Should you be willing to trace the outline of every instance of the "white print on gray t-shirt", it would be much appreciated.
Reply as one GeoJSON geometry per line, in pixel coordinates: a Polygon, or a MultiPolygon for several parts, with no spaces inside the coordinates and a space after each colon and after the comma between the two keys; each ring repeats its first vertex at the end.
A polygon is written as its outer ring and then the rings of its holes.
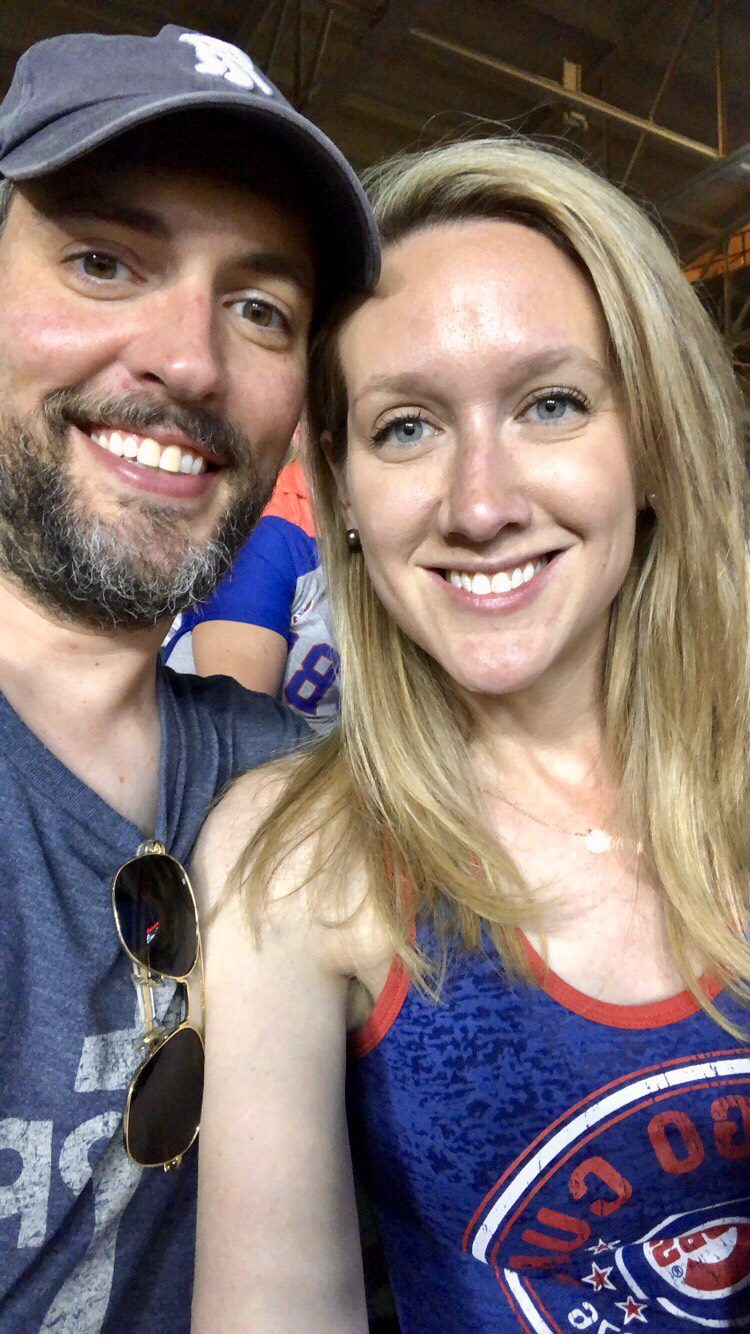
{"type": "MultiPolygon", "coordinates": [[[[64,1140],[57,1167],[64,1184],[77,1196],[92,1182],[94,1215],[92,1238],[84,1257],[68,1276],[51,1303],[39,1330],[59,1334],[99,1334],[106,1315],[112,1284],[118,1228],[124,1211],[132,1198],[143,1172],[126,1155],[120,1132],[122,1106],[80,1123],[64,1140]],[[89,1152],[101,1139],[112,1142],[92,1171],[89,1152]]],[[[14,1151],[21,1159],[21,1172],[11,1184],[0,1188],[0,1218],[19,1217],[18,1247],[41,1247],[46,1240],[48,1202],[52,1177],[52,1121],[0,1120],[0,1148],[14,1151]]],[[[75,1092],[122,1091],[122,1102],[133,1074],[144,1058],[144,1013],[138,988],[133,1027],[85,1037],[75,1082],[75,1092]]],[[[173,982],[154,988],[154,1004],[158,1022],[172,1027],[180,1001],[173,982]]]]}

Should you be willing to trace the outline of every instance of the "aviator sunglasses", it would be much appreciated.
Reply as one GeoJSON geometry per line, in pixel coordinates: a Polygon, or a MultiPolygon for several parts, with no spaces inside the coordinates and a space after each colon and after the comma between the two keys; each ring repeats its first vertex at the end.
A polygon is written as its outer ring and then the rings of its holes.
{"type": "Polygon", "coordinates": [[[148,842],[140,846],[137,855],[121,867],[113,880],[112,905],[119,938],[134,967],[135,978],[143,1000],[146,1029],[143,1041],[149,1052],[131,1080],[124,1115],[125,1148],[133,1163],[143,1167],[161,1167],[166,1171],[177,1166],[198,1135],[204,1078],[204,1048],[200,1024],[191,1022],[191,1006],[199,993],[202,1019],[204,988],[201,940],[195,898],[185,868],[157,842],[148,842]],[[154,1006],[154,988],[166,979],[184,985],[187,997],[186,1017],[171,1032],[158,1024],[154,1006]]]}

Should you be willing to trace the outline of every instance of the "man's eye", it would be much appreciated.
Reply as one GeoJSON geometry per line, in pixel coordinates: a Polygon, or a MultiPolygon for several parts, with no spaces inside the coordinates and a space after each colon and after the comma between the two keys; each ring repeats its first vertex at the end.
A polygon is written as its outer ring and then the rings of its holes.
{"type": "Polygon", "coordinates": [[[250,297],[233,302],[232,307],[242,318],[257,327],[277,331],[289,331],[289,322],[285,315],[273,304],[258,297],[250,297]]]}
{"type": "Polygon", "coordinates": [[[130,270],[126,264],[106,252],[96,251],[88,251],[75,257],[81,269],[87,277],[101,281],[126,281],[131,275],[130,270]]]}

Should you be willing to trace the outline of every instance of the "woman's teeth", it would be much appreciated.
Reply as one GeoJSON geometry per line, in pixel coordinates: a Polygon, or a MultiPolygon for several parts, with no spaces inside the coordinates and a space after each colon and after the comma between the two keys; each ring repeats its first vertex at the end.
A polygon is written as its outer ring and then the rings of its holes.
{"type": "Polygon", "coordinates": [[[550,557],[544,556],[536,561],[527,563],[514,569],[499,571],[491,575],[487,573],[468,573],[452,570],[446,571],[446,580],[455,587],[476,595],[485,595],[509,592],[531,581],[549,562],[550,557]]]}
{"type": "Polygon", "coordinates": [[[117,456],[136,461],[144,466],[163,470],[167,472],[196,475],[206,470],[206,460],[199,455],[175,445],[162,446],[152,438],[108,430],[90,431],[90,438],[102,448],[117,456]]]}

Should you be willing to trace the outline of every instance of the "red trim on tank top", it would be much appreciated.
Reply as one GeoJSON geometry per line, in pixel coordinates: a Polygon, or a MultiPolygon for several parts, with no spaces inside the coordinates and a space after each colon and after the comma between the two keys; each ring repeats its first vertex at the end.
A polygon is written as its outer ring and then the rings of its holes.
{"type": "Polygon", "coordinates": [[[370,1015],[363,1026],[350,1032],[347,1037],[347,1048],[349,1056],[362,1057],[370,1053],[386,1035],[396,1020],[406,999],[409,987],[409,978],[401,958],[397,956],[392,963],[383,989],[370,1015]]]}
{"type": "MultiPolygon", "coordinates": [[[[633,1030],[656,1028],[678,1022],[699,1012],[700,1006],[691,993],[685,990],[663,1000],[644,1004],[626,1005],[597,1000],[576,989],[552,971],[522,932],[521,939],[529,960],[534,977],[541,989],[560,1005],[581,1017],[608,1027],[633,1030]]],[[[700,987],[712,1002],[721,990],[721,984],[705,974],[700,980],[700,987]]]]}
{"type": "MultiPolygon", "coordinates": [[[[663,1000],[644,1004],[625,1005],[597,1000],[576,989],[552,971],[522,932],[521,940],[528,957],[535,980],[542,990],[564,1008],[581,1017],[604,1026],[627,1030],[645,1030],[679,1022],[698,1013],[700,1006],[687,989],[663,1000]]],[[[352,1057],[365,1057],[383,1040],[399,1016],[409,990],[409,977],[401,959],[396,957],[391,966],[384,987],[364,1025],[347,1035],[347,1052],[352,1057]]],[[[704,993],[712,1002],[722,989],[720,983],[705,974],[700,981],[704,993]]]]}
{"type": "MultiPolygon", "coordinates": [[[[409,977],[402,960],[397,954],[391,965],[384,987],[364,1025],[347,1033],[347,1055],[354,1057],[363,1057],[369,1054],[384,1038],[399,1016],[409,990],[409,977]]],[[[392,885],[397,878],[391,841],[386,839],[384,845],[384,859],[387,878],[392,885]]],[[[410,930],[411,942],[416,943],[416,922],[412,919],[410,930]]],[[[406,883],[405,892],[412,905],[413,901],[410,884],[406,883]]]]}

